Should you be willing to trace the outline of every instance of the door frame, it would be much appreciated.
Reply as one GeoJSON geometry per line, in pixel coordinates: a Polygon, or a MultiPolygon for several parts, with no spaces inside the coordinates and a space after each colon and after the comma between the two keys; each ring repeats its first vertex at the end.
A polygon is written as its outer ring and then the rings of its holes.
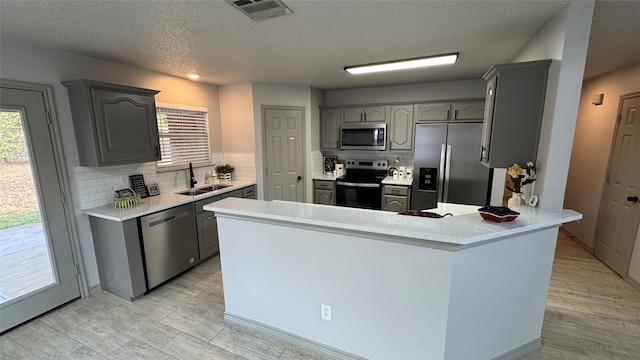
{"type": "Polygon", "coordinates": [[[75,211],[71,197],[72,192],[70,186],[71,182],[69,177],[67,163],[65,158],[61,139],[59,123],[53,95],[53,87],[50,85],[20,81],[8,80],[0,78],[0,87],[32,91],[41,93],[51,126],[50,127],[50,134],[53,146],[52,150],[55,161],[55,165],[58,170],[57,173],[58,180],[62,187],[63,207],[66,222],[69,233],[72,256],[76,265],[77,277],[81,298],[84,298],[90,295],[83,259],[81,255],[77,224],[75,216],[75,211]]]}
{"type": "MultiPolygon", "coordinates": [[[[616,141],[619,131],[621,123],[621,117],[624,100],[636,97],[640,97],[640,92],[635,92],[633,93],[620,95],[618,109],[616,115],[616,123],[614,133],[611,142],[605,177],[609,174],[612,165],[616,141]]],[[[603,198],[605,192],[603,187],[600,197],[599,207],[596,222],[595,231],[598,231],[601,219],[601,215],[603,198]]],[[[628,275],[630,264],[633,254],[633,246],[629,255],[629,262],[626,266],[626,270],[623,278],[628,279],[628,275]]],[[[590,252],[595,256],[595,251],[597,247],[597,242],[600,242],[600,238],[597,236],[590,252]]],[[[634,247],[639,245],[634,239],[634,247]]],[[[598,258],[599,261],[608,266],[605,262],[598,258]]],[[[638,236],[636,229],[635,238],[636,240],[638,236]]]]}
{"type": "Polygon", "coordinates": [[[265,121],[266,117],[265,114],[266,110],[300,110],[302,113],[302,123],[301,125],[303,145],[303,162],[302,166],[303,170],[303,178],[302,182],[304,187],[303,190],[303,202],[307,203],[307,171],[306,166],[307,162],[306,145],[306,115],[305,108],[298,106],[276,105],[261,105],[261,130],[262,134],[261,136],[262,168],[263,181],[262,188],[263,199],[266,198],[267,188],[267,159],[268,159],[266,151],[266,126],[265,121]]]}

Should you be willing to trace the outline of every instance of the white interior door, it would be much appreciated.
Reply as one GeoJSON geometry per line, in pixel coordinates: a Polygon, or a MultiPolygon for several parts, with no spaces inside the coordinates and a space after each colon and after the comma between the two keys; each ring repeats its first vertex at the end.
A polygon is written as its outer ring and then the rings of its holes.
{"type": "Polygon", "coordinates": [[[640,94],[633,97],[623,98],[607,176],[601,200],[595,236],[595,255],[621,276],[626,277],[640,219],[640,203],[638,199],[640,192],[640,94]]]}
{"type": "Polygon", "coordinates": [[[265,200],[280,200],[304,202],[304,141],[303,110],[297,109],[264,108],[264,127],[266,168],[265,185],[265,200]]]}
{"type": "Polygon", "coordinates": [[[80,296],[80,290],[71,245],[71,239],[64,205],[60,174],[63,170],[60,166],[45,98],[45,90],[28,90],[3,84],[1,89],[0,104],[0,168],[3,173],[0,177],[0,297],[0,331],[4,331],[80,296]]]}

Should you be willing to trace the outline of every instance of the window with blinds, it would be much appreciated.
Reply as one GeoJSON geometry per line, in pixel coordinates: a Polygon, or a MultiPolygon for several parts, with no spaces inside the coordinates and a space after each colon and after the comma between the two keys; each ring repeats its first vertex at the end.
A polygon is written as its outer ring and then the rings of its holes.
{"type": "Polygon", "coordinates": [[[159,105],[156,109],[160,144],[162,160],[157,162],[158,171],[165,171],[183,169],[187,168],[190,161],[194,166],[201,165],[207,165],[211,164],[207,115],[206,109],[192,109],[180,107],[181,108],[159,105]]]}

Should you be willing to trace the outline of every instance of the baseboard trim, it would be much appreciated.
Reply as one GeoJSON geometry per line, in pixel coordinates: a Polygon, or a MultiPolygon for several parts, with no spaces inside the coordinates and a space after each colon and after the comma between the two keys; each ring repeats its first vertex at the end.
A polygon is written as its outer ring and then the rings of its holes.
{"type": "MultiPolygon", "coordinates": [[[[365,358],[337,349],[315,341],[284,331],[271,326],[224,311],[224,320],[226,323],[243,326],[258,331],[262,332],[279,339],[293,344],[297,346],[342,360],[367,360],[365,358]]],[[[524,356],[541,348],[541,339],[538,338],[516,348],[493,359],[494,360],[517,360],[524,356]]]]}
{"type": "Polygon", "coordinates": [[[96,294],[102,291],[102,289],[100,285],[96,285],[96,286],[89,288],[89,296],[96,294]]]}
{"type": "Polygon", "coordinates": [[[494,360],[514,360],[519,359],[524,356],[541,348],[541,340],[542,339],[538,338],[516,348],[512,350],[493,359],[494,360]]]}
{"type": "Polygon", "coordinates": [[[564,233],[566,235],[572,240],[579,245],[590,254],[593,255],[594,253],[592,247],[589,246],[585,243],[584,243],[582,239],[575,235],[565,228],[566,227],[560,226],[560,231],[564,233]]]}
{"type": "Polygon", "coordinates": [[[640,291],[640,283],[633,279],[628,276],[624,278],[625,281],[629,283],[632,287],[639,291],[640,291]]]}
{"type": "Polygon", "coordinates": [[[367,359],[338,349],[337,349],[315,341],[278,329],[274,327],[245,318],[225,311],[224,316],[224,321],[228,323],[242,326],[268,334],[279,339],[293,344],[297,346],[342,360],[365,360],[367,359]]]}

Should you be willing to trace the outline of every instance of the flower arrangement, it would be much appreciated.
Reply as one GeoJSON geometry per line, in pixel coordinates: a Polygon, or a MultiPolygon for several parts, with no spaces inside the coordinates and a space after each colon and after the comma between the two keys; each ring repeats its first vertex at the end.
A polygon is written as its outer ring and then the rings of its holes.
{"type": "Polygon", "coordinates": [[[526,165],[526,169],[523,169],[519,164],[515,164],[507,169],[507,173],[510,177],[513,183],[513,188],[506,186],[507,189],[514,193],[521,193],[521,187],[528,184],[533,183],[536,179],[536,168],[533,162],[529,161],[526,165]]]}
{"type": "Polygon", "coordinates": [[[232,173],[235,169],[232,165],[226,164],[222,165],[220,165],[215,167],[216,173],[221,174],[232,173]]]}

